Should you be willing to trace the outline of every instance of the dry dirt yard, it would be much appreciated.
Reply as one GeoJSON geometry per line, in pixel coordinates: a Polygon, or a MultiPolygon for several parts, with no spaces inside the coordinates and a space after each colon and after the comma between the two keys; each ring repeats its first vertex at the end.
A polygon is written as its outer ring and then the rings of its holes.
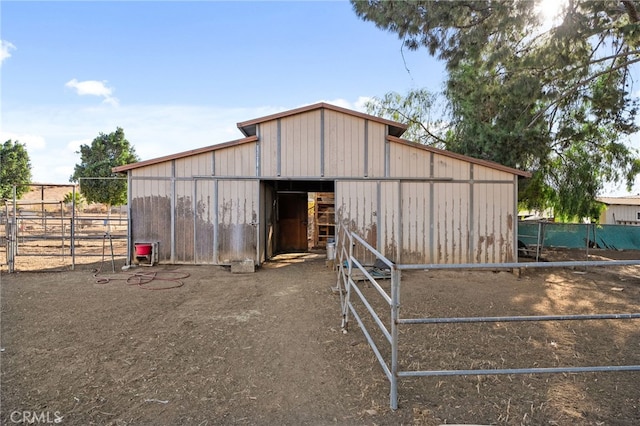
{"type": "MultiPolygon", "coordinates": [[[[32,413],[66,425],[191,425],[246,424],[432,425],[457,423],[527,425],[640,425],[640,371],[549,375],[478,376],[400,379],[398,411],[389,410],[389,384],[358,326],[353,320],[346,335],[340,331],[339,296],[330,290],[337,280],[320,253],[279,256],[252,274],[231,274],[227,268],[166,265],[122,271],[120,259],[114,275],[110,263],[95,277],[99,263],[77,265],[75,271],[53,272],[34,258],[29,262],[36,271],[9,274],[1,267],[1,424],[10,425],[32,413]],[[140,274],[156,273],[156,279],[139,287],[140,274]]],[[[640,320],[541,323],[497,323],[478,325],[403,326],[400,333],[402,369],[504,368],[640,364],[640,320]]],[[[637,267],[579,270],[527,270],[519,277],[509,272],[451,272],[419,271],[403,274],[401,313],[405,316],[476,316],[640,312],[640,280],[637,267]]],[[[639,253],[624,254],[638,259],[639,253]]]]}

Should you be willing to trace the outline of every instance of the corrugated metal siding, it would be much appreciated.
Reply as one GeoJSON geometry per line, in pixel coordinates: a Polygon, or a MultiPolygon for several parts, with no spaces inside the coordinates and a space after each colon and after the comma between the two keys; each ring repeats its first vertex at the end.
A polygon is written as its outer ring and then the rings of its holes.
{"type": "Polygon", "coordinates": [[[192,263],[195,259],[194,247],[195,233],[195,224],[194,185],[194,181],[187,181],[181,180],[175,182],[175,235],[172,241],[174,241],[174,261],[178,263],[192,263]]]}
{"type": "Polygon", "coordinates": [[[343,114],[329,110],[325,110],[324,117],[325,128],[324,133],[325,146],[324,150],[325,154],[325,176],[353,177],[360,176],[364,176],[364,119],[343,114]]]}
{"type": "Polygon", "coordinates": [[[478,165],[474,165],[473,171],[474,175],[474,180],[500,181],[512,182],[513,178],[512,174],[499,170],[493,169],[486,167],[478,165]]]}
{"type": "Polygon", "coordinates": [[[345,177],[384,176],[385,158],[385,144],[386,128],[383,124],[341,114],[334,111],[325,111],[323,119],[322,111],[313,111],[297,116],[289,117],[260,124],[261,176],[266,177],[286,176],[291,177],[345,177]],[[320,128],[324,122],[324,131],[320,128]],[[367,141],[365,150],[365,134],[367,141]]]}
{"type": "Polygon", "coordinates": [[[367,177],[384,177],[385,169],[385,157],[386,135],[386,126],[380,123],[368,121],[367,126],[367,177]]]}
{"type": "Polygon", "coordinates": [[[429,153],[421,149],[401,144],[391,143],[389,149],[389,176],[396,177],[429,177],[429,153]]]}
{"type": "Polygon", "coordinates": [[[514,203],[514,183],[497,184],[465,182],[366,181],[339,181],[336,185],[336,203],[337,219],[342,223],[346,220],[350,230],[355,231],[391,260],[401,263],[448,263],[506,262],[514,260],[514,226],[512,211],[514,203]]]}
{"type": "Polygon", "coordinates": [[[131,232],[132,242],[159,242],[158,251],[160,261],[167,261],[171,259],[171,182],[167,180],[132,180],[130,190],[132,195],[131,208],[131,232]]]}
{"type": "MultiPolygon", "coordinates": [[[[466,180],[470,179],[470,163],[457,159],[434,153],[433,156],[433,177],[440,178],[451,178],[457,180],[466,180]]],[[[512,179],[510,175],[508,179],[512,179]]]]}
{"type": "MultiPolygon", "coordinates": [[[[373,246],[378,248],[378,182],[372,181],[337,181],[335,189],[335,203],[336,221],[347,226],[350,231],[355,232],[373,246]]],[[[356,256],[361,256],[366,253],[360,249],[356,256]]],[[[371,263],[376,259],[365,259],[371,263]]]]}
{"type": "Polygon", "coordinates": [[[470,233],[471,222],[475,219],[470,218],[470,187],[468,183],[439,182],[433,184],[433,216],[432,221],[433,231],[430,249],[426,251],[425,260],[435,263],[465,263],[469,261],[470,233]]]}
{"type": "Polygon", "coordinates": [[[402,219],[400,212],[400,181],[380,181],[379,188],[380,197],[379,202],[380,209],[379,214],[380,216],[378,220],[380,224],[378,239],[379,243],[379,251],[390,259],[397,261],[400,247],[401,235],[400,224],[402,219]]]}
{"type": "Polygon", "coordinates": [[[155,164],[140,168],[131,170],[132,177],[172,177],[172,162],[168,161],[161,163],[155,164]]]}
{"type": "Polygon", "coordinates": [[[196,187],[195,231],[194,242],[194,252],[195,256],[194,260],[196,264],[210,264],[214,263],[214,235],[215,213],[215,181],[209,180],[196,180],[196,187]]]}
{"type": "Polygon", "coordinates": [[[282,176],[295,177],[321,176],[321,111],[317,110],[292,117],[283,118],[280,123],[281,139],[280,145],[281,161],[281,172],[282,176]]]}
{"type": "Polygon", "coordinates": [[[637,213],[640,212],[640,206],[608,205],[603,216],[604,216],[604,221],[601,222],[604,224],[618,224],[620,223],[634,225],[639,224],[640,222],[637,217],[637,213]]]}
{"type": "Polygon", "coordinates": [[[430,243],[431,239],[430,224],[432,220],[431,213],[431,187],[430,183],[406,182],[402,184],[401,192],[402,196],[401,209],[403,213],[402,220],[402,227],[403,245],[401,258],[402,262],[411,263],[428,263],[429,259],[430,243]]]}
{"type": "Polygon", "coordinates": [[[200,154],[174,160],[175,162],[175,176],[179,178],[197,176],[204,176],[212,174],[213,162],[213,153],[211,152],[200,154]]]}
{"type": "Polygon", "coordinates": [[[218,257],[218,264],[229,264],[233,261],[249,259],[256,259],[257,228],[259,207],[258,201],[259,187],[259,182],[251,180],[219,180],[218,185],[218,227],[217,231],[218,257]]]}
{"type": "Polygon", "coordinates": [[[275,177],[278,173],[278,122],[275,120],[265,123],[261,123],[259,127],[260,146],[261,176],[275,177]]]}
{"type": "Polygon", "coordinates": [[[473,212],[470,219],[474,222],[473,232],[470,237],[473,249],[473,262],[480,263],[509,262],[514,261],[514,246],[516,225],[513,213],[515,203],[513,185],[505,184],[476,183],[473,187],[473,212]]]}
{"type": "Polygon", "coordinates": [[[222,149],[215,151],[215,176],[237,176],[241,177],[256,176],[256,150],[255,143],[247,143],[240,145],[222,149]]]}

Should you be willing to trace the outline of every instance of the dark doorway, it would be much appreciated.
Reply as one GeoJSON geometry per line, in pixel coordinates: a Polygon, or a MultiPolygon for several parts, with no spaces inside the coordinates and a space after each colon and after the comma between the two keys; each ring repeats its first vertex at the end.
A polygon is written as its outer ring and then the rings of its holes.
{"type": "Polygon", "coordinates": [[[306,251],[308,248],[307,231],[308,219],[308,201],[306,192],[278,192],[277,197],[277,204],[278,208],[277,215],[277,251],[282,252],[306,251]]]}

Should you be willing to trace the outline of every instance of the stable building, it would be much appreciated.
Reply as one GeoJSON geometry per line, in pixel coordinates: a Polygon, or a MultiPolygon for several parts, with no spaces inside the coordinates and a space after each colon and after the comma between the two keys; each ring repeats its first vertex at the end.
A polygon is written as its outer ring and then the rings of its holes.
{"type": "Polygon", "coordinates": [[[419,144],[400,138],[407,128],[403,124],[324,103],[323,102],[239,123],[238,127],[244,137],[237,140],[118,167],[113,171],[127,174],[131,248],[139,241],[157,244],[157,258],[161,263],[226,265],[250,260],[257,266],[279,252],[308,250],[308,194],[315,193],[334,195],[322,199],[333,220],[356,232],[391,260],[398,263],[494,263],[515,261],[517,254],[517,206],[518,178],[530,176],[526,172],[419,144]]]}

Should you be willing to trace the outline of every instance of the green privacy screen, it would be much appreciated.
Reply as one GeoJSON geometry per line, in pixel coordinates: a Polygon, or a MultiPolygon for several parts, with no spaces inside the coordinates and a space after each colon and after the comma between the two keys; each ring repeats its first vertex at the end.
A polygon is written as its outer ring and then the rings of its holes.
{"type": "Polygon", "coordinates": [[[640,250],[640,226],[618,225],[574,224],[543,222],[525,222],[519,222],[518,229],[518,240],[528,246],[537,244],[539,236],[541,234],[544,247],[585,248],[588,242],[591,247],[616,250],[640,250]]]}

